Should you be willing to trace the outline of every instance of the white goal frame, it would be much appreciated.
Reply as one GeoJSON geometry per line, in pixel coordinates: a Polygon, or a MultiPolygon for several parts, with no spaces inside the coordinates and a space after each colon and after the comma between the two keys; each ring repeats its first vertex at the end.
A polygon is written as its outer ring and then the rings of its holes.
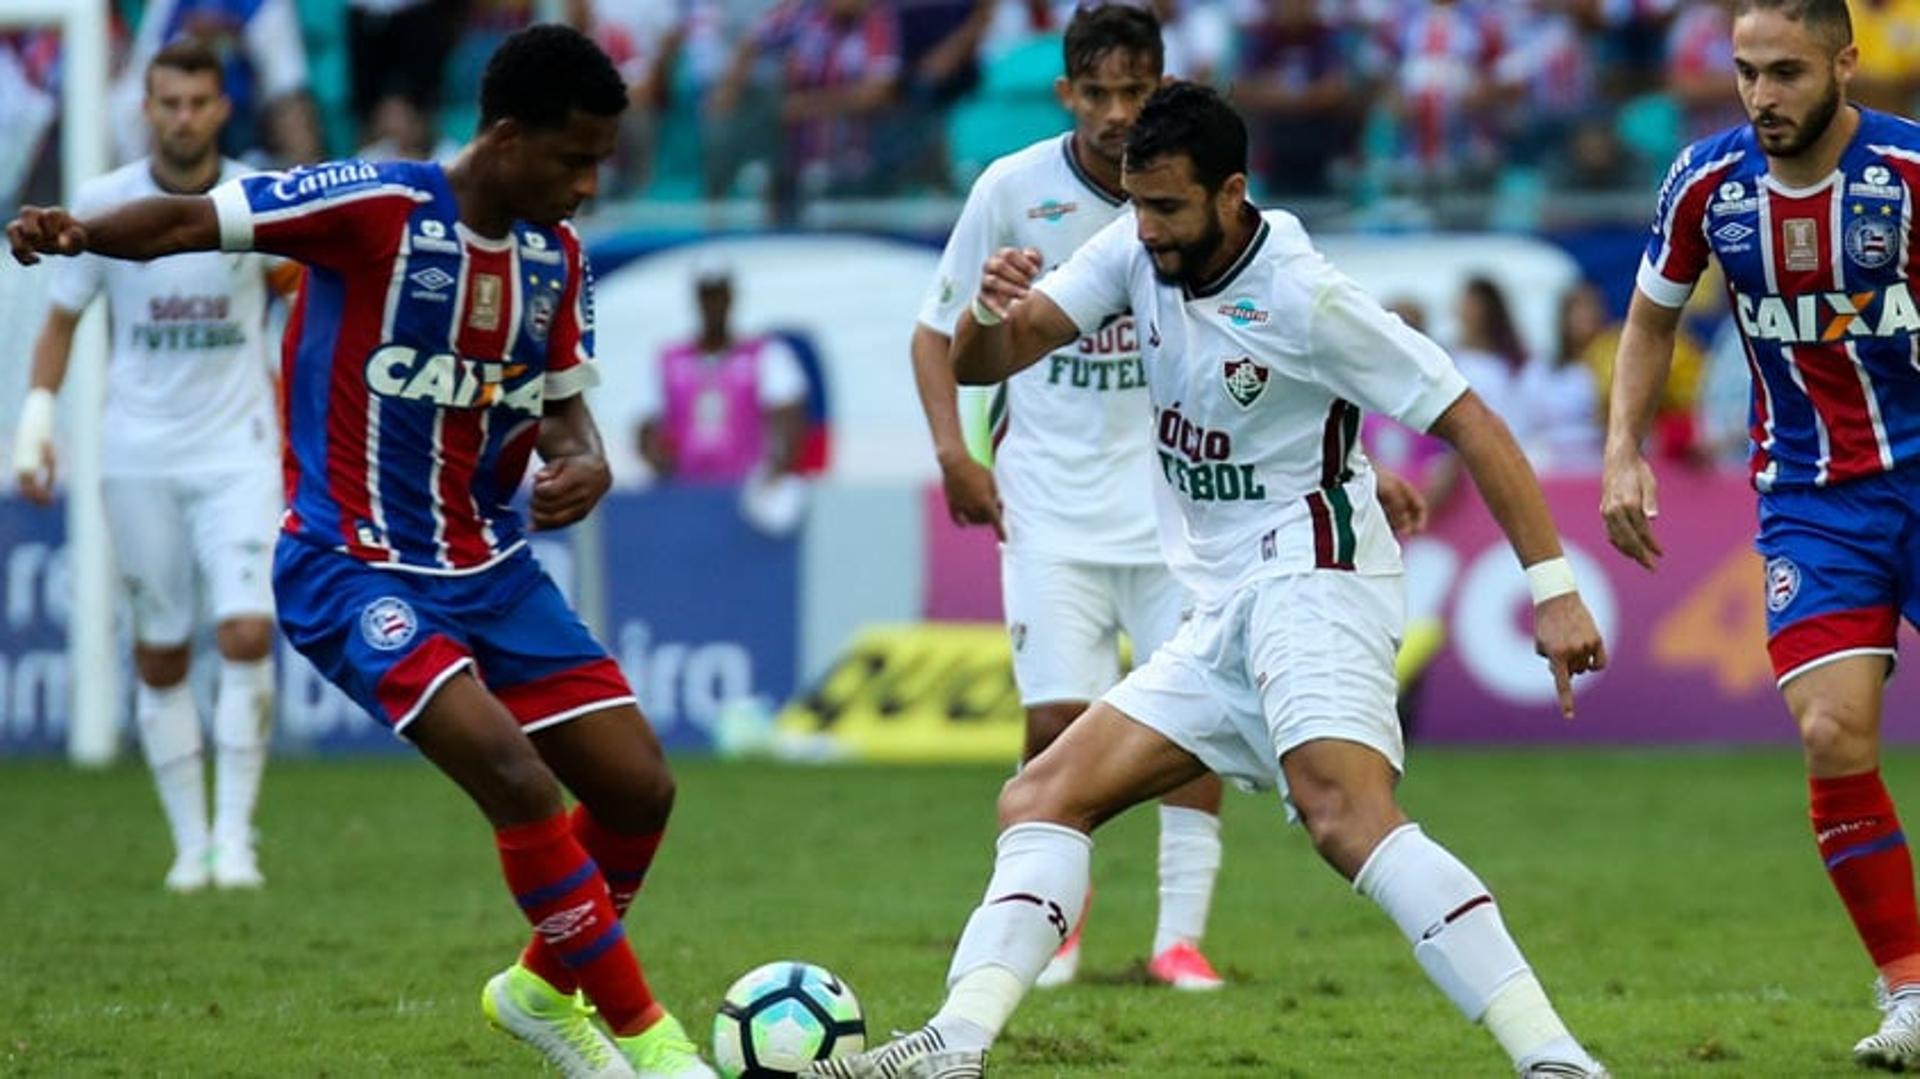
{"type": "MultiPolygon", "coordinates": [[[[63,397],[67,397],[68,436],[65,474],[67,551],[71,586],[68,647],[70,703],[67,750],[71,762],[85,766],[104,766],[115,757],[123,703],[115,641],[113,596],[107,526],[100,498],[100,450],[106,343],[105,317],[97,309],[80,322],[63,397]]],[[[63,69],[59,97],[62,199],[70,203],[79,184],[106,171],[109,165],[108,72],[109,29],[106,4],[95,0],[0,0],[0,25],[50,27],[60,31],[63,69]]],[[[9,330],[25,336],[38,328],[14,327],[9,330]]]]}

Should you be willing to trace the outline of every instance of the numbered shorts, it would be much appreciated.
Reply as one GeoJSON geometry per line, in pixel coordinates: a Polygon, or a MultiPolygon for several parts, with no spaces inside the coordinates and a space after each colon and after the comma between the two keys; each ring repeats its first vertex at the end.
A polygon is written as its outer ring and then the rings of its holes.
{"type": "Polygon", "coordinates": [[[600,709],[636,702],[620,668],[580,620],[529,550],[524,547],[499,564],[477,573],[443,576],[376,568],[340,553],[283,535],[276,548],[273,574],[281,627],[293,645],[327,678],[369,713],[401,734],[447,680],[469,669],[530,733],[600,709]]]}
{"type": "Polygon", "coordinates": [[[145,645],[169,648],[187,643],[193,635],[201,588],[205,589],[207,611],[217,623],[238,617],[272,617],[274,610],[271,576],[272,552],[283,506],[281,477],[276,463],[265,467],[192,476],[106,476],[103,482],[103,500],[116,566],[129,601],[135,641],[145,645]]]}
{"type": "Polygon", "coordinates": [[[1023,707],[1055,702],[1096,700],[1121,679],[1117,634],[1124,631],[1130,640],[1136,667],[1174,635],[1189,604],[1186,594],[1163,564],[1113,565],[1072,561],[1002,546],[1003,601],[1013,654],[1014,675],[1023,707]]]}
{"type": "Polygon", "coordinates": [[[1770,657],[1778,684],[1834,660],[1861,655],[1895,656],[1899,618],[1920,625],[1920,465],[1827,488],[1779,490],[1760,496],[1760,528],[1756,547],[1763,560],[1770,657]]]}
{"type": "Polygon", "coordinates": [[[1106,702],[1193,754],[1212,771],[1249,789],[1287,788],[1278,762],[1287,752],[1311,740],[1341,740],[1376,749],[1398,772],[1404,765],[1404,746],[1396,709],[1395,659],[1404,620],[1404,583],[1400,575],[1364,576],[1348,572],[1317,571],[1254,582],[1220,606],[1197,609],[1169,642],[1104,697],[1106,702]]]}

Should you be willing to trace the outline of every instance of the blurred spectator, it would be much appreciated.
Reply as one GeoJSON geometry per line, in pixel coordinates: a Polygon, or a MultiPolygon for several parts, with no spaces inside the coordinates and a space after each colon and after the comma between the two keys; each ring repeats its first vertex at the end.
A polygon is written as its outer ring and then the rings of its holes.
{"type": "Polygon", "coordinates": [[[353,114],[361,129],[361,142],[375,148],[367,155],[419,159],[431,156],[436,137],[441,85],[446,63],[469,10],[467,0],[349,0],[348,25],[353,114]]]}
{"type": "Polygon", "coordinates": [[[1710,0],[1688,5],[1672,25],[1668,46],[1668,87],[1683,112],[1687,139],[1696,139],[1745,122],[1745,112],[1738,97],[1731,39],[1731,18],[1727,0],[1710,0]]]}
{"type": "Polygon", "coordinates": [[[1577,0],[1576,5],[1585,23],[1600,28],[1599,57],[1611,95],[1623,98],[1657,89],[1663,79],[1668,27],[1683,0],[1577,0]]]}
{"type": "MultiPolygon", "coordinates": [[[[1164,74],[1172,78],[1214,85],[1222,76],[1232,47],[1233,29],[1227,16],[1225,0],[1151,0],[1136,4],[1152,11],[1161,22],[1164,53],[1164,74]]],[[[1096,6],[1088,2],[1077,6],[1096,6]]]]}
{"type": "Polygon", "coordinates": [[[50,30],[0,33],[0,203],[57,202],[59,189],[57,174],[31,183],[39,166],[51,158],[42,152],[58,111],[54,72],[58,54],[58,35],[50,30]]]}
{"type": "Polygon", "coordinates": [[[1490,177],[1499,153],[1493,126],[1499,100],[1494,74],[1506,47],[1501,23],[1492,5],[1466,0],[1408,0],[1375,33],[1379,62],[1392,72],[1386,106],[1395,127],[1399,171],[1421,186],[1452,186],[1490,177]]]}
{"type": "Polygon", "coordinates": [[[713,114],[741,126],[742,118],[732,116],[750,89],[762,58],[778,58],[776,113],[783,135],[771,196],[783,219],[789,215],[797,195],[867,195],[881,189],[885,178],[876,167],[873,119],[893,102],[902,67],[898,22],[888,0],[783,0],[760,20],[739,46],[731,69],[713,96],[713,114]]]}
{"type": "MultiPolygon", "coordinates": [[[[1700,449],[1696,409],[1700,398],[1707,356],[1699,340],[1684,321],[1677,333],[1671,368],[1656,416],[1652,453],[1665,460],[1694,462],[1700,449]]],[[[1583,358],[1592,371],[1598,395],[1601,424],[1603,430],[1610,399],[1613,364],[1618,351],[1623,323],[1609,312],[1605,328],[1584,345],[1583,358]]],[[[1723,302],[1724,289],[1715,287],[1711,278],[1719,271],[1714,268],[1695,290],[1693,304],[1723,302]]]]}
{"type": "Polygon", "coordinates": [[[1639,178],[1636,163],[1617,133],[1610,115],[1601,113],[1585,117],[1575,125],[1565,145],[1553,150],[1545,165],[1548,182],[1557,190],[1578,193],[1624,190],[1635,185],[1639,178]]]}
{"type": "Polygon", "coordinates": [[[675,0],[566,0],[565,17],[570,25],[591,37],[614,63],[628,89],[629,108],[621,118],[620,137],[601,192],[612,198],[643,187],[650,178],[659,115],[667,106],[675,65],[689,28],[691,4],[675,0]]]}
{"type": "Polygon", "coordinates": [[[1255,166],[1265,193],[1275,196],[1315,196],[1331,193],[1332,164],[1355,147],[1362,110],[1341,34],[1315,0],[1266,0],[1260,20],[1243,29],[1233,96],[1248,122],[1255,147],[1255,166]]]}
{"type": "Polygon", "coordinates": [[[893,0],[900,32],[901,71],[897,93],[900,106],[884,123],[881,145],[885,150],[879,167],[895,172],[905,183],[950,189],[952,170],[946,144],[944,114],[955,102],[980,87],[980,47],[996,9],[996,0],[893,0]]]}
{"type": "Polygon", "coordinates": [[[1566,0],[1520,0],[1507,8],[1503,34],[1507,44],[1493,72],[1504,101],[1503,108],[1506,117],[1504,147],[1512,162],[1533,165],[1549,160],[1567,142],[1581,118],[1593,108],[1596,79],[1588,44],[1566,0]]]}
{"type": "Polygon", "coordinates": [[[1852,0],[1850,5],[1860,57],[1857,76],[1848,93],[1852,99],[1868,106],[1912,117],[1920,106],[1920,0],[1852,0]]]}
{"type": "Polygon", "coordinates": [[[658,413],[644,420],[637,434],[640,454],[660,477],[682,482],[717,484],[743,483],[757,474],[778,476],[792,473],[805,421],[806,376],[789,346],[773,335],[735,337],[731,325],[733,286],[730,268],[709,263],[696,272],[695,289],[701,327],[697,338],[665,348],[659,360],[661,385],[658,413]]]}
{"type": "Polygon", "coordinates": [[[1536,470],[1542,473],[1597,473],[1601,465],[1603,436],[1598,390],[1592,370],[1584,360],[1585,350],[1607,329],[1608,313],[1604,296],[1594,284],[1582,282],[1564,296],[1560,306],[1557,345],[1551,354],[1532,359],[1519,374],[1513,401],[1518,414],[1508,418],[1536,470]]]}
{"type": "Polygon", "coordinates": [[[188,36],[208,43],[224,60],[223,86],[233,105],[233,115],[222,135],[221,151],[228,156],[259,162],[263,157],[282,164],[318,161],[322,149],[317,118],[307,87],[308,77],[303,41],[293,0],[153,0],[145,9],[131,50],[113,89],[114,130],[119,156],[128,161],[146,154],[147,125],[140,120],[144,73],[153,56],[168,42],[188,36]]]}
{"type": "Polygon", "coordinates": [[[1458,339],[1452,352],[1456,365],[1474,391],[1519,434],[1516,418],[1523,413],[1516,399],[1519,376],[1527,361],[1527,351],[1521,339],[1504,293],[1490,277],[1474,276],[1467,280],[1458,299],[1457,317],[1458,339]]]}

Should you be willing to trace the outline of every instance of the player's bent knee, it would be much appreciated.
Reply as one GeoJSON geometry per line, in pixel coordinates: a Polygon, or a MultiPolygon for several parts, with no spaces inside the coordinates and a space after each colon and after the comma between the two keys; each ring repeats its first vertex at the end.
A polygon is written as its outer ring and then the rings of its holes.
{"type": "Polygon", "coordinates": [[[1045,822],[1065,824],[1086,829],[1069,802],[1065,785],[1050,768],[1025,768],[1003,786],[997,805],[999,825],[1003,828],[1022,823],[1045,822]]]}
{"type": "Polygon", "coordinates": [[[1807,760],[1814,770],[1823,774],[1847,774],[1872,769],[1877,759],[1877,742],[1871,725],[1859,721],[1842,710],[1815,703],[1800,718],[1801,738],[1807,760]]]}
{"type": "Polygon", "coordinates": [[[143,684],[160,689],[171,687],[184,681],[188,674],[191,656],[191,645],[161,647],[146,645],[137,645],[135,649],[135,664],[138,676],[143,684]]]}
{"type": "Polygon", "coordinates": [[[216,630],[216,645],[223,658],[238,662],[255,662],[269,657],[273,639],[273,625],[270,619],[249,617],[231,619],[219,624],[216,630]]]}

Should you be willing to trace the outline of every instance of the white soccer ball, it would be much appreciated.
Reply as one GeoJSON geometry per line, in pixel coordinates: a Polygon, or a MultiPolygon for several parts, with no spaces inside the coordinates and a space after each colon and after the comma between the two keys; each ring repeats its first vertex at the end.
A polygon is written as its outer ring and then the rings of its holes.
{"type": "Polygon", "coordinates": [[[714,1022],[713,1051],[720,1072],[729,1079],[786,1079],[813,1062],[859,1052],[865,1047],[865,1024],[861,1007],[850,987],[827,969],[803,962],[779,961],[760,966],[739,978],[727,991],[714,1022]]]}

